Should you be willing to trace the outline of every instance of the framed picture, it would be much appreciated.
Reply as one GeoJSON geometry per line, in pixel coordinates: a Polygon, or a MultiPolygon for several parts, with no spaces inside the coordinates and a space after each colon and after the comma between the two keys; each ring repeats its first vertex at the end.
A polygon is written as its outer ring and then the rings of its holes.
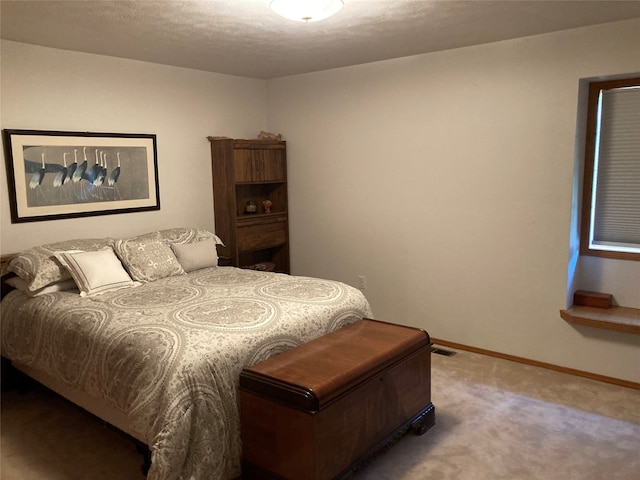
{"type": "Polygon", "coordinates": [[[156,135],[147,134],[129,134],[20,130],[4,129],[3,134],[12,223],[156,210],[160,209],[157,166],[156,135]]]}

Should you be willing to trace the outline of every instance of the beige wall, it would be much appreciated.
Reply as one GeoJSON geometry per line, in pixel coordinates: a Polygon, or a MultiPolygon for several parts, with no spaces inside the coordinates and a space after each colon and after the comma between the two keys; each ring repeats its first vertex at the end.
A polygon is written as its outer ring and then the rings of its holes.
{"type": "MultiPolygon", "coordinates": [[[[640,20],[636,20],[267,81],[269,129],[287,135],[289,164],[292,264],[293,273],[338,279],[357,286],[359,274],[366,276],[367,292],[377,318],[423,327],[434,337],[614,377],[640,382],[640,336],[568,325],[557,312],[566,305],[578,86],[580,78],[640,71],[640,20]]],[[[635,265],[625,277],[636,282],[627,286],[613,279],[612,288],[640,294],[640,265],[635,265]]]]}
{"type": "Polygon", "coordinates": [[[6,173],[3,166],[0,175],[0,247],[3,254],[15,252],[26,247],[57,240],[91,236],[126,236],[174,226],[189,226],[214,229],[212,184],[208,135],[219,135],[254,138],[266,125],[265,83],[262,81],[102,56],[45,48],[7,41],[1,41],[1,128],[157,134],[157,141],[161,210],[154,212],[100,216],[77,219],[11,224],[8,202],[6,173]]]}

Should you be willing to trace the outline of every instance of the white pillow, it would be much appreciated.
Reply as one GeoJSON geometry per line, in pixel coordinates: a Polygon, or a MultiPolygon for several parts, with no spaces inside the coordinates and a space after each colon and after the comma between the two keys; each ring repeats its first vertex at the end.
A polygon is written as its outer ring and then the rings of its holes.
{"type": "Polygon", "coordinates": [[[111,247],[102,250],[86,252],[56,252],[55,256],[70,273],[78,287],[82,296],[96,295],[119,289],[136,285],[124,268],[111,247]]]}
{"type": "Polygon", "coordinates": [[[77,285],[73,279],[65,280],[54,283],[34,291],[29,290],[29,282],[17,276],[16,277],[12,277],[6,280],[5,283],[14,288],[23,292],[32,297],[49,293],[53,293],[61,291],[77,290],[77,285]]]}
{"type": "Polygon", "coordinates": [[[207,239],[185,244],[172,244],[172,249],[184,271],[189,272],[200,269],[210,267],[215,267],[218,263],[218,259],[216,247],[216,241],[213,237],[207,239]]]}

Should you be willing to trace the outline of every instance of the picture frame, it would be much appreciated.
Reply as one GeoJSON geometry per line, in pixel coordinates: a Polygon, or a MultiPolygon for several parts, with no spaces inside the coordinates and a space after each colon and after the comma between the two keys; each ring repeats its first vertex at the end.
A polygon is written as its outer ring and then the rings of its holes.
{"type": "Polygon", "coordinates": [[[156,136],[151,134],[73,132],[37,130],[3,129],[3,136],[10,208],[12,223],[16,223],[156,210],[160,210],[156,136]]]}

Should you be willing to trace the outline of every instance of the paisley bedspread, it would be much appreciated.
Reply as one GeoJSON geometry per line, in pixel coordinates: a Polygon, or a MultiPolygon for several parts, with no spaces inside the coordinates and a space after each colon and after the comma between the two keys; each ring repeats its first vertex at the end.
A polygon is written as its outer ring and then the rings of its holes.
{"type": "Polygon", "coordinates": [[[58,292],[30,298],[18,291],[11,292],[2,300],[2,354],[11,360],[43,372],[123,413],[131,424],[127,426],[149,445],[153,457],[148,480],[175,480],[231,479],[240,476],[241,445],[237,396],[239,374],[242,368],[313,339],[361,318],[371,316],[370,306],[360,291],[339,282],[225,267],[200,270],[93,297],[81,297],[76,293],[58,292]]]}

